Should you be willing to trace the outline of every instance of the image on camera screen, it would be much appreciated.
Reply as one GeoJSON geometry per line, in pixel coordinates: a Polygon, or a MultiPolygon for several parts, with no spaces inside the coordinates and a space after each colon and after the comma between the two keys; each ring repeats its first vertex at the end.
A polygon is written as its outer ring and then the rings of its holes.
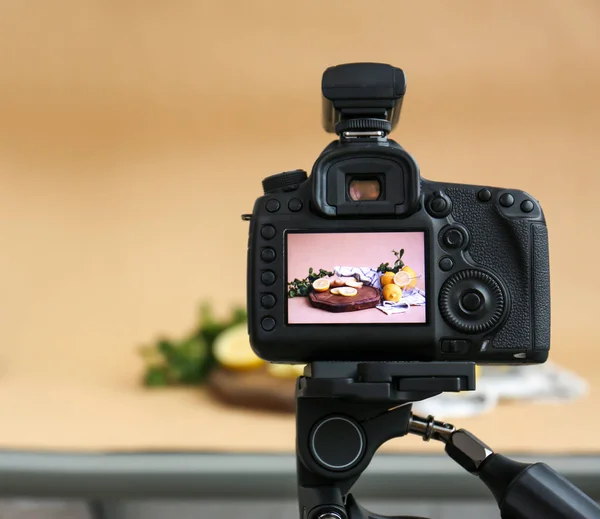
{"type": "Polygon", "coordinates": [[[425,237],[423,232],[315,233],[299,233],[287,232],[287,324],[323,324],[374,323],[379,324],[426,323],[425,250],[425,237]]]}

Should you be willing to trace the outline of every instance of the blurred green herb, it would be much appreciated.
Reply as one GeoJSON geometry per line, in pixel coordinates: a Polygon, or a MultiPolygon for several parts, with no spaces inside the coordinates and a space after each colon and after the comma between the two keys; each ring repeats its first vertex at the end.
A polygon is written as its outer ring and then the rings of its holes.
{"type": "Polygon", "coordinates": [[[404,249],[400,249],[400,251],[392,251],[396,258],[393,267],[388,262],[380,264],[376,271],[384,273],[390,271],[396,273],[400,271],[404,266],[404,262],[402,261],[402,257],[404,254],[404,249]]]}
{"type": "Polygon", "coordinates": [[[199,314],[199,324],[193,332],[183,339],[178,341],[164,338],[158,340],[155,344],[142,347],[140,353],[146,365],[143,381],[146,386],[153,387],[172,385],[193,385],[202,383],[217,364],[213,354],[213,344],[216,337],[225,330],[233,326],[246,322],[247,318],[246,311],[242,308],[236,308],[227,319],[220,320],[216,319],[209,304],[202,304],[199,314]]]}
{"type": "Polygon", "coordinates": [[[311,267],[308,272],[308,276],[303,279],[296,278],[291,282],[288,283],[288,295],[290,298],[307,296],[312,289],[312,283],[316,280],[325,277],[334,275],[333,272],[321,269],[317,272],[311,267]]]}

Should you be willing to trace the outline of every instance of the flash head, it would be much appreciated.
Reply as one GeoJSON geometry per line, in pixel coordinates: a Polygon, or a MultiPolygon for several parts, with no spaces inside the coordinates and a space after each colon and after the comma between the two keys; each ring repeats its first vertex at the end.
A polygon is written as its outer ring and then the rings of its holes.
{"type": "Polygon", "coordinates": [[[323,96],[322,121],[325,131],[338,134],[347,131],[381,131],[386,134],[393,130],[399,119],[402,102],[406,89],[406,79],[403,70],[387,64],[373,63],[350,63],[327,68],[322,77],[322,92],[323,96]]]}

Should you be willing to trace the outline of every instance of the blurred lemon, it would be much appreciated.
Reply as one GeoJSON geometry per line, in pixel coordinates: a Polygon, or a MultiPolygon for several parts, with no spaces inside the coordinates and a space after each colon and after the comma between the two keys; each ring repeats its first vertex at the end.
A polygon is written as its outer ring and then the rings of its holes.
{"type": "Polygon", "coordinates": [[[383,296],[386,301],[399,302],[402,296],[402,289],[398,286],[393,283],[384,286],[383,291],[383,296]]]}
{"type": "Polygon", "coordinates": [[[350,287],[340,287],[338,290],[338,294],[344,296],[349,297],[356,296],[358,292],[357,289],[350,287]]]}
{"type": "Polygon", "coordinates": [[[303,375],[305,366],[304,364],[278,364],[269,363],[267,366],[267,372],[271,375],[277,378],[284,378],[295,379],[303,375]]]}
{"type": "Polygon", "coordinates": [[[335,295],[339,295],[340,287],[335,287],[330,290],[331,293],[335,295]]]}
{"type": "Polygon", "coordinates": [[[407,273],[410,277],[411,281],[404,287],[407,289],[412,289],[416,287],[418,281],[418,277],[416,272],[411,268],[407,266],[404,266],[401,270],[401,272],[403,272],[407,273]]]}
{"type": "Polygon", "coordinates": [[[264,361],[255,354],[251,347],[246,322],[232,327],[221,332],[216,338],[213,345],[213,353],[215,358],[223,367],[233,370],[250,370],[255,369],[263,365],[264,361]]]}
{"type": "Polygon", "coordinates": [[[320,278],[320,279],[315,280],[312,285],[314,290],[317,292],[324,292],[330,289],[330,282],[328,279],[324,278],[320,278]]]}

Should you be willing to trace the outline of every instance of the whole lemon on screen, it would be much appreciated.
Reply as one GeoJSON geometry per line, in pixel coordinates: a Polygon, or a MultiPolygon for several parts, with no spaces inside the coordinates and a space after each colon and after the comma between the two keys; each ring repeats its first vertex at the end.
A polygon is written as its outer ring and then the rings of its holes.
{"type": "Polygon", "coordinates": [[[405,266],[400,270],[407,273],[410,275],[411,279],[410,283],[409,283],[404,287],[407,289],[412,289],[416,287],[418,281],[418,277],[416,272],[411,268],[407,266],[405,266]]]}
{"type": "Polygon", "coordinates": [[[402,288],[393,283],[386,285],[383,289],[383,298],[387,301],[397,302],[401,300],[402,294],[402,288]]]}
{"type": "Polygon", "coordinates": [[[383,288],[384,287],[389,284],[393,283],[395,274],[391,271],[387,271],[380,277],[380,281],[383,288]]]}

